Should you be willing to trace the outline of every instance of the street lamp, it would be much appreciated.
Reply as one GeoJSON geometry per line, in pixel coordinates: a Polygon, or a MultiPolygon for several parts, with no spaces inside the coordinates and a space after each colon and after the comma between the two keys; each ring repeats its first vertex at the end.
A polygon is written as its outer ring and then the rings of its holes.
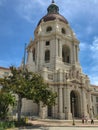
{"type": "Polygon", "coordinates": [[[67,107],[65,107],[65,119],[67,119],[67,107]]]}
{"type": "Polygon", "coordinates": [[[91,120],[93,118],[92,109],[91,107],[90,109],[90,114],[91,120]]]}
{"type": "Polygon", "coordinates": [[[74,104],[75,98],[72,98],[72,114],[73,124],[71,125],[75,125],[74,114],[74,104]]]}

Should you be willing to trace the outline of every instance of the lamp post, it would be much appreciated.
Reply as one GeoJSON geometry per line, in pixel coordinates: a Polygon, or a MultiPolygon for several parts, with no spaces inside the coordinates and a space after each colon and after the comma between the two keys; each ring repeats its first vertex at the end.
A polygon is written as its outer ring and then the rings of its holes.
{"type": "Polygon", "coordinates": [[[65,107],[65,119],[67,119],[67,107],[65,107]]]}
{"type": "Polygon", "coordinates": [[[72,97],[72,117],[73,121],[72,125],[75,125],[74,114],[74,104],[75,98],[72,97]]]}
{"type": "Polygon", "coordinates": [[[92,115],[92,108],[90,108],[90,119],[92,115]]]}

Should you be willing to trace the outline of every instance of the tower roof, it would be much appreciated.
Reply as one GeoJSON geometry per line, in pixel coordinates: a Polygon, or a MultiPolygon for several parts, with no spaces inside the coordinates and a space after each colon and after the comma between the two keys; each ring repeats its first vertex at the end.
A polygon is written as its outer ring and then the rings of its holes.
{"type": "Polygon", "coordinates": [[[55,4],[54,0],[52,0],[52,2],[47,9],[47,12],[48,14],[53,13],[59,13],[59,7],[55,4]]]}
{"type": "Polygon", "coordinates": [[[41,18],[38,24],[38,26],[41,22],[42,21],[47,22],[48,21],[52,21],[56,19],[57,19],[67,24],[68,24],[68,22],[63,16],[59,14],[59,7],[55,4],[54,0],[52,0],[51,4],[48,6],[47,10],[47,14],[43,17],[41,18]]]}

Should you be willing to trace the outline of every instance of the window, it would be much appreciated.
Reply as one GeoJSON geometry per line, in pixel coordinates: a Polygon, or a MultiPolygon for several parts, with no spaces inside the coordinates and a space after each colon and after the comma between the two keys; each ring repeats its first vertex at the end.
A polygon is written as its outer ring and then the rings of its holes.
{"type": "Polygon", "coordinates": [[[96,102],[98,102],[98,97],[96,97],[96,102]]]}
{"type": "Polygon", "coordinates": [[[35,61],[35,49],[34,47],[33,54],[33,61],[35,61]]]}
{"type": "Polygon", "coordinates": [[[63,34],[66,34],[66,32],[64,28],[62,28],[61,31],[63,34]]]}
{"type": "Polygon", "coordinates": [[[93,103],[93,96],[91,96],[91,100],[93,103]]]}
{"type": "Polygon", "coordinates": [[[70,63],[70,48],[68,46],[64,45],[62,47],[62,61],[68,63],[70,63]]]}
{"type": "Polygon", "coordinates": [[[52,74],[48,74],[48,79],[53,80],[53,75],[52,74]]]}
{"type": "Polygon", "coordinates": [[[46,46],[49,46],[50,45],[50,41],[46,41],[46,46]]]}
{"type": "Polygon", "coordinates": [[[45,62],[49,62],[50,60],[50,52],[51,51],[47,50],[45,52],[45,62]]]}
{"type": "Polygon", "coordinates": [[[4,72],[4,75],[7,76],[9,75],[9,72],[4,72]]]}
{"type": "Polygon", "coordinates": [[[52,27],[50,25],[48,28],[47,26],[46,32],[48,32],[52,31],[52,27]]]}
{"type": "Polygon", "coordinates": [[[98,105],[97,107],[97,115],[98,113],[98,105]]]}

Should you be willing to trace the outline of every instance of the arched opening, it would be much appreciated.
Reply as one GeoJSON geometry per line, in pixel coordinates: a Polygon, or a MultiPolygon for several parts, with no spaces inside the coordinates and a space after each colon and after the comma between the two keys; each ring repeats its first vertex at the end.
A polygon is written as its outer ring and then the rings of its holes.
{"type": "Polygon", "coordinates": [[[52,116],[52,106],[48,106],[48,117],[51,118],[52,116]]]}
{"type": "Polygon", "coordinates": [[[66,34],[66,31],[63,27],[61,30],[62,34],[66,34]]]}
{"type": "Polygon", "coordinates": [[[80,105],[81,107],[80,101],[81,103],[79,93],[76,91],[71,91],[70,96],[71,110],[72,115],[74,115],[74,117],[79,118],[81,116],[80,111],[80,105]]]}
{"type": "Polygon", "coordinates": [[[46,50],[45,53],[45,61],[46,63],[50,61],[50,50],[46,50]]]}
{"type": "Polygon", "coordinates": [[[68,63],[70,63],[70,50],[68,46],[64,45],[63,44],[62,51],[62,61],[68,63]]]}
{"type": "Polygon", "coordinates": [[[52,31],[52,27],[50,26],[49,25],[46,29],[46,32],[51,32],[52,31]]]}

